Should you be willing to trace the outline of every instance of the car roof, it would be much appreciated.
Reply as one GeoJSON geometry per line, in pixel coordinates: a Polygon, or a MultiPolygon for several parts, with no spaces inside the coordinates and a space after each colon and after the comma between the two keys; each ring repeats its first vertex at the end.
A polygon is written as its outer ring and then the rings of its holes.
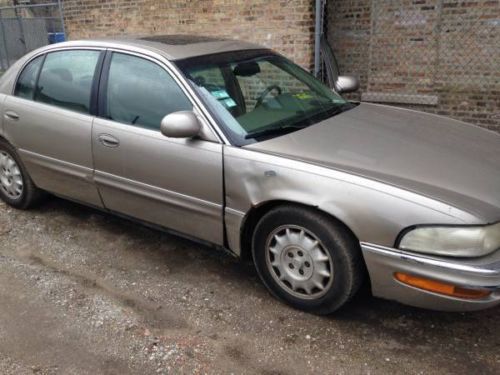
{"type": "Polygon", "coordinates": [[[156,53],[160,53],[170,60],[176,60],[224,52],[244,50],[266,49],[266,47],[259,45],[243,41],[212,37],[192,35],[183,35],[178,34],[174,35],[133,36],[124,36],[109,38],[71,41],[51,45],[51,47],[74,47],[89,46],[112,47],[131,49],[140,48],[149,50],[156,53]]]}

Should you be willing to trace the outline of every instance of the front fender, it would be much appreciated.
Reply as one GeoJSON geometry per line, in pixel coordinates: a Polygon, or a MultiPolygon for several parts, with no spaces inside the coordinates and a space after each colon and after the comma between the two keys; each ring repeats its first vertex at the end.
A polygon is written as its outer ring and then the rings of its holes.
{"type": "Polygon", "coordinates": [[[384,246],[393,246],[397,235],[406,227],[417,224],[434,223],[452,224],[473,223],[480,223],[479,219],[472,215],[447,204],[393,186],[352,174],[256,151],[229,146],[225,148],[224,157],[226,200],[225,214],[227,235],[230,249],[239,255],[243,246],[240,242],[241,232],[245,217],[254,207],[273,201],[288,201],[315,207],[333,216],[348,226],[361,242],[375,243],[384,246]]]}
{"type": "Polygon", "coordinates": [[[5,109],[4,108],[4,104],[6,99],[6,95],[1,93],[0,94],[0,137],[1,137],[5,138],[4,123],[4,113],[5,109]]]}

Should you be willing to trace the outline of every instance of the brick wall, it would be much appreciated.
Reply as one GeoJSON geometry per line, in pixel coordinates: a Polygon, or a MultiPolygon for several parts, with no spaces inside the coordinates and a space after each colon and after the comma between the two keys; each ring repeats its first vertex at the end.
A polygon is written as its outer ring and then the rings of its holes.
{"type": "Polygon", "coordinates": [[[73,0],[63,0],[66,30],[71,39],[105,36],[121,34],[197,34],[213,36],[224,36],[259,43],[277,50],[309,70],[312,66],[314,42],[314,3],[309,0],[257,0],[251,1],[239,0],[73,0]]]}
{"type": "Polygon", "coordinates": [[[413,108],[449,116],[480,125],[500,132],[500,0],[337,0],[328,2],[327,13],[328,38],[336,52],[342,72],[361,75],[361,98],[413,108]]]}
{"type": "MultiPolygon", "coordinates": [[[[327,0],[327,21],[328,37],[335,50],[343,73],[360,75],[361,80],[361,92],[353,97],[375,100],[450,116],[500,131],[500,0],[327,0]]],[[[277,50],[308,69],[312,68],[314,41],[314,0],[63,0],[66,29],[70,39],[127,34],[150,34],[183,33],[222,36],[256,42],[277,50]]]]}

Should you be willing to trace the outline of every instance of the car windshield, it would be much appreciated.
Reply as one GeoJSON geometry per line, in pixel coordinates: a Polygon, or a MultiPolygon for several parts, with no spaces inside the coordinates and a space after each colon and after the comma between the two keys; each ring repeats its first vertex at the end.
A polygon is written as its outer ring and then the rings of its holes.
{"type": "Polygon", "coordinates": [[[255,50],[209,55],[177,61],[176,63],[212,113],[221,124],[224,131],[234,144],[239,146],[268,139],[310,126],[353,107],[352,105],[299,66],[281,56],[266,50],[255,50]]]}

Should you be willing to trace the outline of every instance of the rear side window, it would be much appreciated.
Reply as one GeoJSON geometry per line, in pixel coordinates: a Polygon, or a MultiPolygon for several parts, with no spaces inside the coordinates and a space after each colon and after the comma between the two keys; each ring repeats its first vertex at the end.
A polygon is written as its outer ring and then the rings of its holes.
{"type": "Polygon", "coordinates": [[[115,121],[157,130],[160,128],[161,121],[164,116],[173,112],[185,110],[192,110],[192,105],[172,77],[160,66],[146,59],[119,53],[113,53],[111,60],[106,93],[106,104],[105,108],[107,117],[115,121]]]}
{"type": "Polygon", "coordinates": [[[14,95],[26,99],[32,99],[35,91],[36,82],[41,65],[43,60],[43,56],[39,56],[31,61],[24,69],[20,75],[16,84],[15,88],[14,95]]]}
{"type": "Polygon", "coordinates": [[[79,50],[74,51],[65,51],[55,52],[47,54],[40,76],[35,96],[36,101],[84,113],[89,113],[91,92],[94,74],[100,53],[99,51],[79,50]]]}

